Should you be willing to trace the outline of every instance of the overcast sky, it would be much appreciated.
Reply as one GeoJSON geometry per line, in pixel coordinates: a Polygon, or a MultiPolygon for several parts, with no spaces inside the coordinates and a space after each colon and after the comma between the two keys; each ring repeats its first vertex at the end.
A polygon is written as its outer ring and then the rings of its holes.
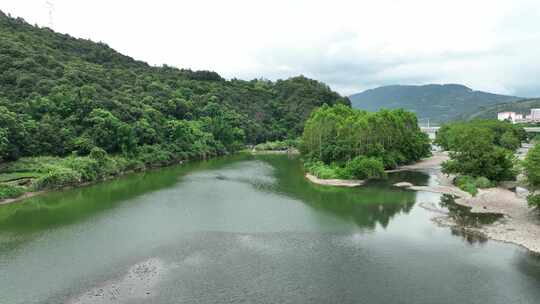
{"type": "MultiPolygon", "coordinates": [[[[475,89],[522,96],[540,96],[540,0],[364,0],[350,1],[280,0],[264,1],[217,0],[175,1],[49,0],[54,6],[52,13],[52,29],[75,36],[104,42],[122,53],[154,65],[166,64],[183,68],[215,70],[226,78],[250,79],[255,78],[279,79],[301,74],[323,81],[342,94],[350,94],[382,85],[396,84],[461,83],[475,89]]],[[[0,9],[15,16],[19,16],[33,24],[47,27],[50,23],[46,0],[1,0],[0,9]]]]}

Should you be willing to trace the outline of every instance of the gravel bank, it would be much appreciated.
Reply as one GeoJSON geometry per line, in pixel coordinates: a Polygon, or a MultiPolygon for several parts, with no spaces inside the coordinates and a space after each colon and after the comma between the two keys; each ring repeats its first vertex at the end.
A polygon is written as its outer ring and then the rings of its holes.
{"type": "MultiPolygon", "coordinates": [[[[538,211],[528,207],[526,200],[523,196],[518,196],[515,192],[501,187],[485,189],[479,189],[479,193],[474,197],[453,185],[450,178],[440,172],[440,165],[449,157],[444,153],[437,153],[430,158],[411,166],[406,166],[398,169],[426,171],[436,175],[437,179],[436,185],[428,186],[413,186],[406,185],[406,188],[419,191],[426,191],[453,195],[457,204],[471,208],[472,213],[502,214],[503,218],[491,224],[486,224],[479,227],[461,227],[472,233],[481,234],[494,240],[516,244],[524,247],[535,253],[540,253],[540,215],[538,211]]],[[[441,216],[441,212],[436,212],[438,216],[433,221],[442,226],[459,226],[447,215],[441,216]]],[[[420,206],[428,210],[435,210],[421,204],[420,206]]]]}
{"type": "Polygon", "coordinates": [[[310,181],[313,183],[321,185],[337,186],[344,187],[355,187],[363,185],[366,182],[363,180],[353,180],[331,179],[320,179],[317,177],[308,173],[306,173],[305,177],[310,181]]]}
{"type": "Polygon", "coordinates": [[[517,244],[526,248],[536,253],[540,253],[540,214],[535,210],[531,208],[527,205],[526,199],[519,197],[513,192],[509,190],[501,188],[491,188],[489,189],[480,189],[477,196],[469,198],[462,198],[456,199],[456,203],[465,206],[470,207],[472,213],[494,213],[504,215],[503,219],[489,225],[484,225],[476,229],[488,237],[495,240],[517,244]]]}

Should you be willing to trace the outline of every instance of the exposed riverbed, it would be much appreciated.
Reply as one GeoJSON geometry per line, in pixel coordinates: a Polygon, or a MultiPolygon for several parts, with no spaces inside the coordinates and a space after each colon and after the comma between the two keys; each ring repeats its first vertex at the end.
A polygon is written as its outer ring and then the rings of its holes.
{"type": "Polygon", "coordinates": [[[420,204],[430,204],[441,209],[441,194],[397,188],[394,183],[408,181],[419,186],[436,185],[435,176],[419,172],[392,173],[388,181],[371,183],[355,188],[327,187],[313,184],[305,179],[300,162],[285,155],[238,155],[212,161],[195,163],[127,176],[87,187],[43,194],[16,204],[0,206],[0,303],[335,303],[536,303],[540,296],[540,259],[521,247],[472,237],[432,223],[433,212],[422,208],[420,204]]]}

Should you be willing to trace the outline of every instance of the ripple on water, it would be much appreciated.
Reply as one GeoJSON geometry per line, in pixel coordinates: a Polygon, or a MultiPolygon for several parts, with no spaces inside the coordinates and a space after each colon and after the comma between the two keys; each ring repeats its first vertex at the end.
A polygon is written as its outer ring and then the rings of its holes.
{"type": "Polygon", "coordinates": [[[142,299],[152,297],[153,288],[157,285],[164,275],[167,269],[163,261],[157,258],[150,258],[150,259],[134,265],[128,270],[127,274],[120,279],[110,281],[68,301],[69,304],[90,304],[113,303],[121,303],[131,299],[142,299]]]}

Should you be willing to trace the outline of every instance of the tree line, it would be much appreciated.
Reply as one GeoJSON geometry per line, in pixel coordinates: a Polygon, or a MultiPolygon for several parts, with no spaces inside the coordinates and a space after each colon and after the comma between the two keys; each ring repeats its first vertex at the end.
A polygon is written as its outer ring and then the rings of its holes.
{"type": "Polygon", "coordinates": [[[416,116],[414,113],[401,109],[393,110],[383,110],[376,112],[368,112],[361,110],[356,110],[342,105],[328,106],[324,105],[312,113],[306,122],[302,138],[301,150],[304,156],[308,170],[322,178],[383,178],[385,169],[392,169],[400,165],[417,161],[431,154],[429,137],[419,129],[416,116]]]}
{"type": "Polygon", "coordinates": [[[247,81],[235,79],[225,80],[219,74],[209,71],[193,71],[166,66],[154,67],[118,53],[106,45],[53,32],[49,29],[32,26],[20,18],[15,19],[0,12],[0,128],[0,161],[15,160],[23,156],[56,155],[88,155],[95,146],[109,153],[136,156],[151,148],[166,151],[178,159],[203,158],[235,151],[246,145],[297,137],[301,134],[304,122],[311,110],[324,104],[341,104],[350,105],[350,101],[336,93],[323,83],[301,76],[275,82],[262,79],[247,81]]]}

